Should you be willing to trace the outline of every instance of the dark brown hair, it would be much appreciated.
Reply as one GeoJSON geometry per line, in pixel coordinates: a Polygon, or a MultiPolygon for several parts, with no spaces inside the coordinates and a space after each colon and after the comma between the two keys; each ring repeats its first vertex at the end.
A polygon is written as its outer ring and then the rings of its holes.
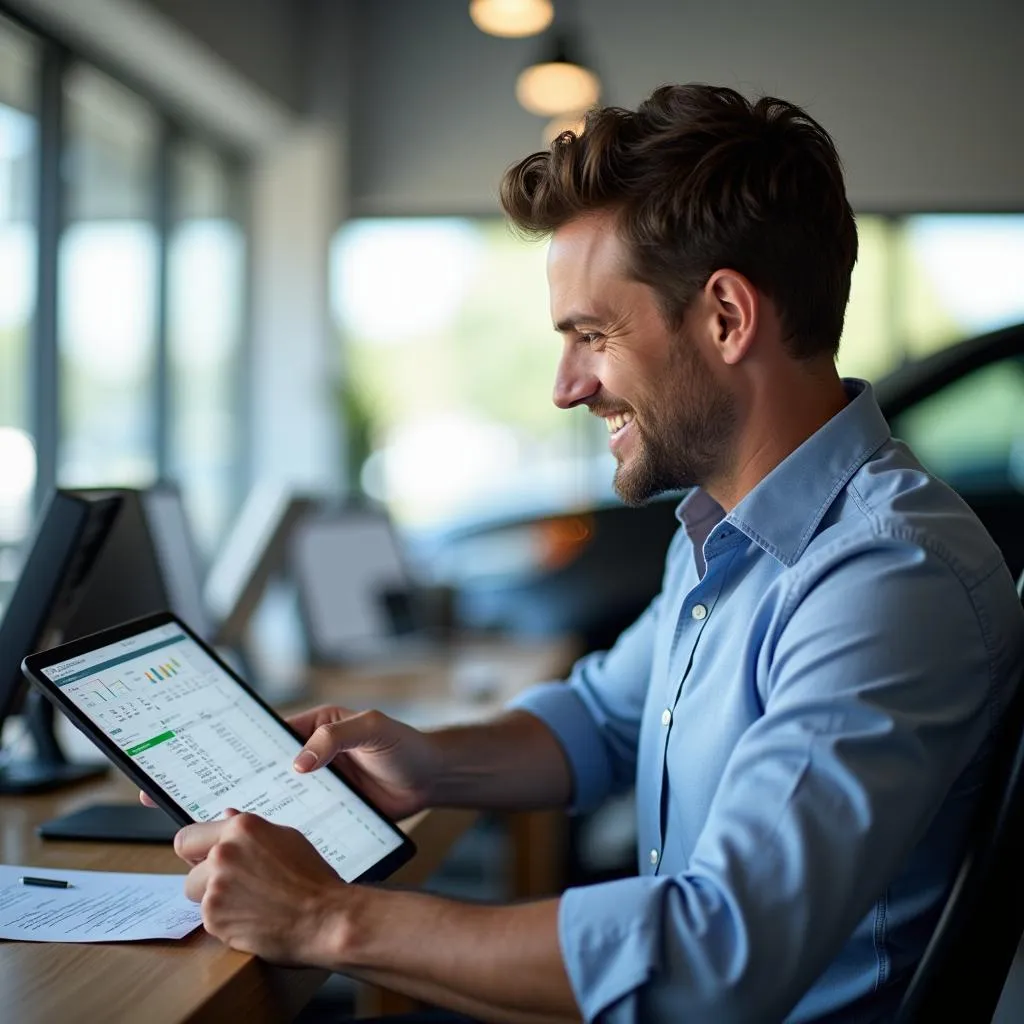
{"type": "Polygon", "coordinates": [[[631,252],[633,276],[655,288],[669,324],[679,326],[688,303],[718,268],[738,270],[774,301],[781,317],[789,352],[801,360],[837,353],[857,250],[856,226],[846,196],[840,160],[829,134],[800,107],[770,96],[751,102],[731,88],[689,84],[659,87],[635,112],[613,107],[592,109],[580,135],[564,131],[548,150],[532,154],[506,171],[501,186],[501,204],[516,227],[528,235],[547,235],[583,213],[606,209],[618,211],[621,233],[631,252]]]}

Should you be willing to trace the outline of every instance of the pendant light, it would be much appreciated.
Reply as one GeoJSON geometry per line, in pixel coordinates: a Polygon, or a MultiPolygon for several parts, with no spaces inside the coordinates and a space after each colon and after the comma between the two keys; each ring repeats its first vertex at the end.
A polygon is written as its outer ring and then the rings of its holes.
{"type": "Polygon", "coordinates": [[[598,102],[601,86],[597,74],[575,58],[572,42],[567,33],[560,33],[554,37],[552,45],[539,61],[523,70],[518,76],[515,89],[518,102],[528,111],[539,116],[550,117],[588,109],[598,102]]]}
{"type": "Polygon", "coordinates": [[[501,37],[516,38],[535,35],[543,31],[551,24],[554,14],[552,0],[471,0],[469,7],[470,16],[476,26],[485,33],[501,37]]]}

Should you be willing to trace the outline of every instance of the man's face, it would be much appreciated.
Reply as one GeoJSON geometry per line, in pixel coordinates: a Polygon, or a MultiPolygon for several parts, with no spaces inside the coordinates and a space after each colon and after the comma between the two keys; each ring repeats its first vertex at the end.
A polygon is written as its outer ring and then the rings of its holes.
{"type": "Polygon", "coordinates": [[[600,213],[578,218],[556,232],[549,249],[548,274],[553,321],[563,337],[563,352],[556,376],[553,400],[561,409],[583,404],[609,425],[609,446],[618,463],[613,485],[624,502],[638,506],[661,492],[703,483],[721,469],[735,425],[735,402],[723,383],[716,378],[694,332],[669,330],[653,289],[629,277],[625,246],[619,238],[612,213],[600,213]]]}

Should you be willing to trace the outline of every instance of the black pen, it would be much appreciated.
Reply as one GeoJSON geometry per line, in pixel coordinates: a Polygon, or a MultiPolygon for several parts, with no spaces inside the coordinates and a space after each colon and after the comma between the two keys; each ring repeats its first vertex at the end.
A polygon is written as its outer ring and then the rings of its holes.
{"type": "Polygon", "coordinates": [[[20,879],[21,884],[25,885],[66,889],[71,887],[71,883],[64,880],[38,877],[28,876],[22,876],[20,879]]]}

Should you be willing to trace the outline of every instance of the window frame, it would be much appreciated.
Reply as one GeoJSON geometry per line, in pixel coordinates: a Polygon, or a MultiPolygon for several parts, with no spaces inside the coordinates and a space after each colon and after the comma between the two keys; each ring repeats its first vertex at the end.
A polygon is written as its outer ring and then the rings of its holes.
{"type": "Polygon", "coordinates": [[[39,57],[35,94],[38,141],[36,153],[34,211],[37,232],[35,301],[30,328],[28,423],[36,450],[37,468],[33,507],[36,512],[57,483],[60,395],[59,348],[59,246],[67,221],[61,166],[66,143],[65,86],[68,73],[76,63],[89,66],[130,91],[154,112],[158,133],[155,172],[148,189],[157,237],[157,272],[154,333],[155,365],[149,397],[156,410],[155,459],[157,482],[169,476],[171,424],[174,415],[169,368],[168,335],[168,268],[174,187],[172,149],[179,140],[193,140],[216,153],[229,175],[230,218],[239,224],[243,241],[243,287],[237,381],[230,397],[237,425],[235,443],[237,469],[230,480],[231,512],[236,511],[252,478],[250,432],[244,428],[250,409],[249,382],[252,378],[251,321],[251,214],[247,154],[190,118],[185,118],[162,97],[109,60],[78,45],[0,0],[0,19],[33,38],[39,57]]]}

